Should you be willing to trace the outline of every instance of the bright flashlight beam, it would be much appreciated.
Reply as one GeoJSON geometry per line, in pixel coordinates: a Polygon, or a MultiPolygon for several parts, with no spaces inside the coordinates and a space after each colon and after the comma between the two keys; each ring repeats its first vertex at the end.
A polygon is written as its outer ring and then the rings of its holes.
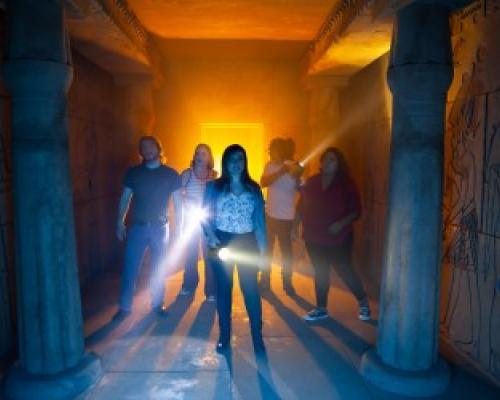
{"type": "Polygon", "coordinates": [[[226,247],[222,247],[217,251],[217,255],[221,261],[227,262],[231,262],[239,265],[243,264],[248,265],[252,265],[258,268],[262,262],[262,257],[254,253],[253,254],[235,250],[226,247]]]}
{"type": "Polygon", "coordinates": [[[304,167],[313,159],[322,153],[333,141],[337,136],[338,138],[338,134],[333,133],[331,134],[330,134],[324,139],[303,158],[299,163],[302,167],[304,167]]]}
{"type": "Polygon", "coordinates": [[[178,227],[175,229],[180,229],[180,234],[176,236],[175,240],[170,243],[166,257],[161,262],[157,278],[158,284],[163,284],[163,279],[178,266],[182,255],[188,244],[197,230],[199,230],[202,222],[208,217],[208,212],[201,207],[195,206],[197,207],[187,207],[184,211],[182,227],[178,227]]]}
{"type": "Polygon", "coordinates": [[[363,103],[359,108],[360,111],[348,114],[347,117],[342,119],[338,127],[334,130],[336,131],[329,134],[298,163],[303,167],[309,163],[313,159],[321,154],[327,148],[328,148],[333,141],[338,139],[352,129],[355,125],[360,123],[365,115],[370,115],[377,111],[377,107],[382,107],[385,111],[385,106],[382,102],[383,98],[375,98],[374,96],[365,98],[363,103]],[[360,115],[361,111],[362,115],[360,115]]]}

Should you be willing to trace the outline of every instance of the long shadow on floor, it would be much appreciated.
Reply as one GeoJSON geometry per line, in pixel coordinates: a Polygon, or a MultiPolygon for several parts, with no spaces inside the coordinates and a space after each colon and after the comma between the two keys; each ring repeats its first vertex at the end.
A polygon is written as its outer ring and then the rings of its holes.
{"type": "Polygon", "coordinates": [[[187,336],[192,337],[200,338],[208,340],[212,326],[214,322],[215,318],[216,304],[205,301],[201,305],[195,318],[187,335],[187,336]]]}
{"type": "Polygon", "coordinates": [[[252,375],[255,371],[260,396],[257,398],[268,400],[277,400],[282,399],[277,393],[267,355],[266,353],[255,355],[255,365],[249,360],[247,354],[242,353],[229,349],[222,354],[228,367],[230,378],[230,386],[227,391],[223,390],[225,370],[220,369],[217,377],[216,392],[213,398],[215,398],[222,393],[228,393],[224,399],[226,400],[233,399],[234,392],[238,393],[237,398],[255,398],[255,393],[252,384],[254,376],[252,375]],[[233,369],[233,361],[238,367],[235,376],[233,369]]]}
{"type": "Polygon", "coordinates": [[[182,319],[193,302],[194,298],[193,296],[186,296],[178,295],[175,299],[173,303],[168,306],[168,313],[166,318],[161,318],[159,322],[155,328],[151,333],[151,335],[164,336],[168,336],[172,334],[175,330],[182,319]]]}
{"type": "MultiPolygon", "coordinates": [[[[273,306],[277,313],[309,351],[325,374],[332,375],[331,364],[328,362],[329,358],[342,358],[342,356],[334,350],[330,344],[328,343],[318,334],[301,318],[297,316],[294,312],[284,305],[280,299],[270,291],[264,298],[273,306]]],[[[338,322],[332,319],[330,319],[313,324],[322,327],[328,330],[337,338],[350,347],[354,353],[361,354],[368,349],[370,345],[362,338],[338,322]]],[[[348,366],[354,368],[353,364],[348,366]]]]}
{"type": "Polygon", "coordinates": [[[141,366],[145,365],[150,366],[156,365],[159,356],[157,342],[151,340],[154,336],[158,336],[162,335],[169,336],[174,332],[178,324],[189,307],[193,300],[192,297],[178,297],[171,306],[169,313],[166,317],[161,317],[153,312],[144,315],[142,319],[135,321],[133,319],[122,321],[122,324],[130,324],[130,327],[124,326],[119,329],[126,329],[123,334],[115,338],[107,339],[112,341],[109,347],[102,355],[104,363],[105,369],[109,371],[122,371],[131,369],[135,370],[141,366]]]}
{"type": "MultiPolygon", "coordinates": [[[[294,330],[298,337],[307,338],[315,335],[320,338],[311,328],[311,326],[319,326],[331,332],[336,337],[351,348],[353,352],[361,354],[369,348],[370,344],[365,340],[354,332],[343,325],[334,319],[330,318],[313,323],[307,323],[287,307],[283,303],[274,293],[268,292],[263,298],[269,302],[292,330],[294,330]]],[[[290,296],[301,308],[310,310],[314,308],[313,304],[297,294],[290,296]]]]}

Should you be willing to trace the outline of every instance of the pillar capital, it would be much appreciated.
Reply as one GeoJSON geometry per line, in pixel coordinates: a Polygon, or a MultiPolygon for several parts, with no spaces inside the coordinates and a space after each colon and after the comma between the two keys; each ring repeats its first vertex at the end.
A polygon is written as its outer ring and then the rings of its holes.
{"type": "Polygon", "coordinates": [[[450,64],[409,64],[405,65],[393,65],[388,68],[387,76],[389,87],[393,95],[398,95],[410,98],[425,98],[434,99],[437,95],[446,93],[452,81],[453,75],[453,66],[450,64]]]}

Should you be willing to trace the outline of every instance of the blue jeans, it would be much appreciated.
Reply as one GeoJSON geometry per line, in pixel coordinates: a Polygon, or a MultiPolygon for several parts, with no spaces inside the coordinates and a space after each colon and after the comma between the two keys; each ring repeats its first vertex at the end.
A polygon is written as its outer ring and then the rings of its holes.
{"type": "Polygon", "coordinates": [[[201,228],[197,228],[192,234],[186,249],[186,259],[184,269],[184,275],[182,288],[191,291],[195,290],[199,282],[198,265],[198,261],[200,242],[201,240],[201,245],[204,263],[205,273],[205,285],[204,289],[206,297],[211,296],[215,296],[216,292],[215,287],[215,283],[212,269],[209,264],[210,261],[207,256],[206,244],[201,231],[201,228]]]}
{"type": "Polygon", "coordinates": [[[160,307],[163,305],[165,282],[166,265],[165,261],[169,234],[168,225],[152,224],[132,224],[128,230],[125,250],[124,267],[122,274],[120,299],[119,301],[120,309],[131,312],[136,280],[138,275],[144,254],[148,247],[150,251],[151,267],[150,282],[149,287],[151,295],[151,304],[153,308],[160,307]]]}
{"type": "MultiPolygon", "coordinates": [[[[221,261],[219,257],[212,255],[212,260],[211,265],[213,269],[217,288],[217,308],[220,332],[221,338],[226,339],[230,338],[231,324],[232,294],[234,263],[221,261]]],[[[239,281],[250,322],[252,337],[260,337],[262,328],[262,308],[260,295],[257,278],[258,266],[245,262],[237,262],[238,268],[239,281]]],[[[221,242],[221,247],[227,247],[236,251],[251,255],[259,255],[255,233],[241,234],[234,234],[220,231],[216,231],[216,235],[221,242]]]]}

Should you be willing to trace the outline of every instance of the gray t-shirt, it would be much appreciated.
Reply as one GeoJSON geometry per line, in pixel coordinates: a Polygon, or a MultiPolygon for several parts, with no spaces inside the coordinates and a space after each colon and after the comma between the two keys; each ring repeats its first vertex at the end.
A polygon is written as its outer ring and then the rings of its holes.
{"type": "Polygon", "coordinates": [[[181,187],[181,180],[179,174],[173,169],[164,165],[154,168],[148,168],[143,164],[128,169],[123,181],[124,186],[130,188],[133,192],[132,204],[130,210],[132,223],[167,223],[168,204],[170,197],[173,192],[181,187]]]}

